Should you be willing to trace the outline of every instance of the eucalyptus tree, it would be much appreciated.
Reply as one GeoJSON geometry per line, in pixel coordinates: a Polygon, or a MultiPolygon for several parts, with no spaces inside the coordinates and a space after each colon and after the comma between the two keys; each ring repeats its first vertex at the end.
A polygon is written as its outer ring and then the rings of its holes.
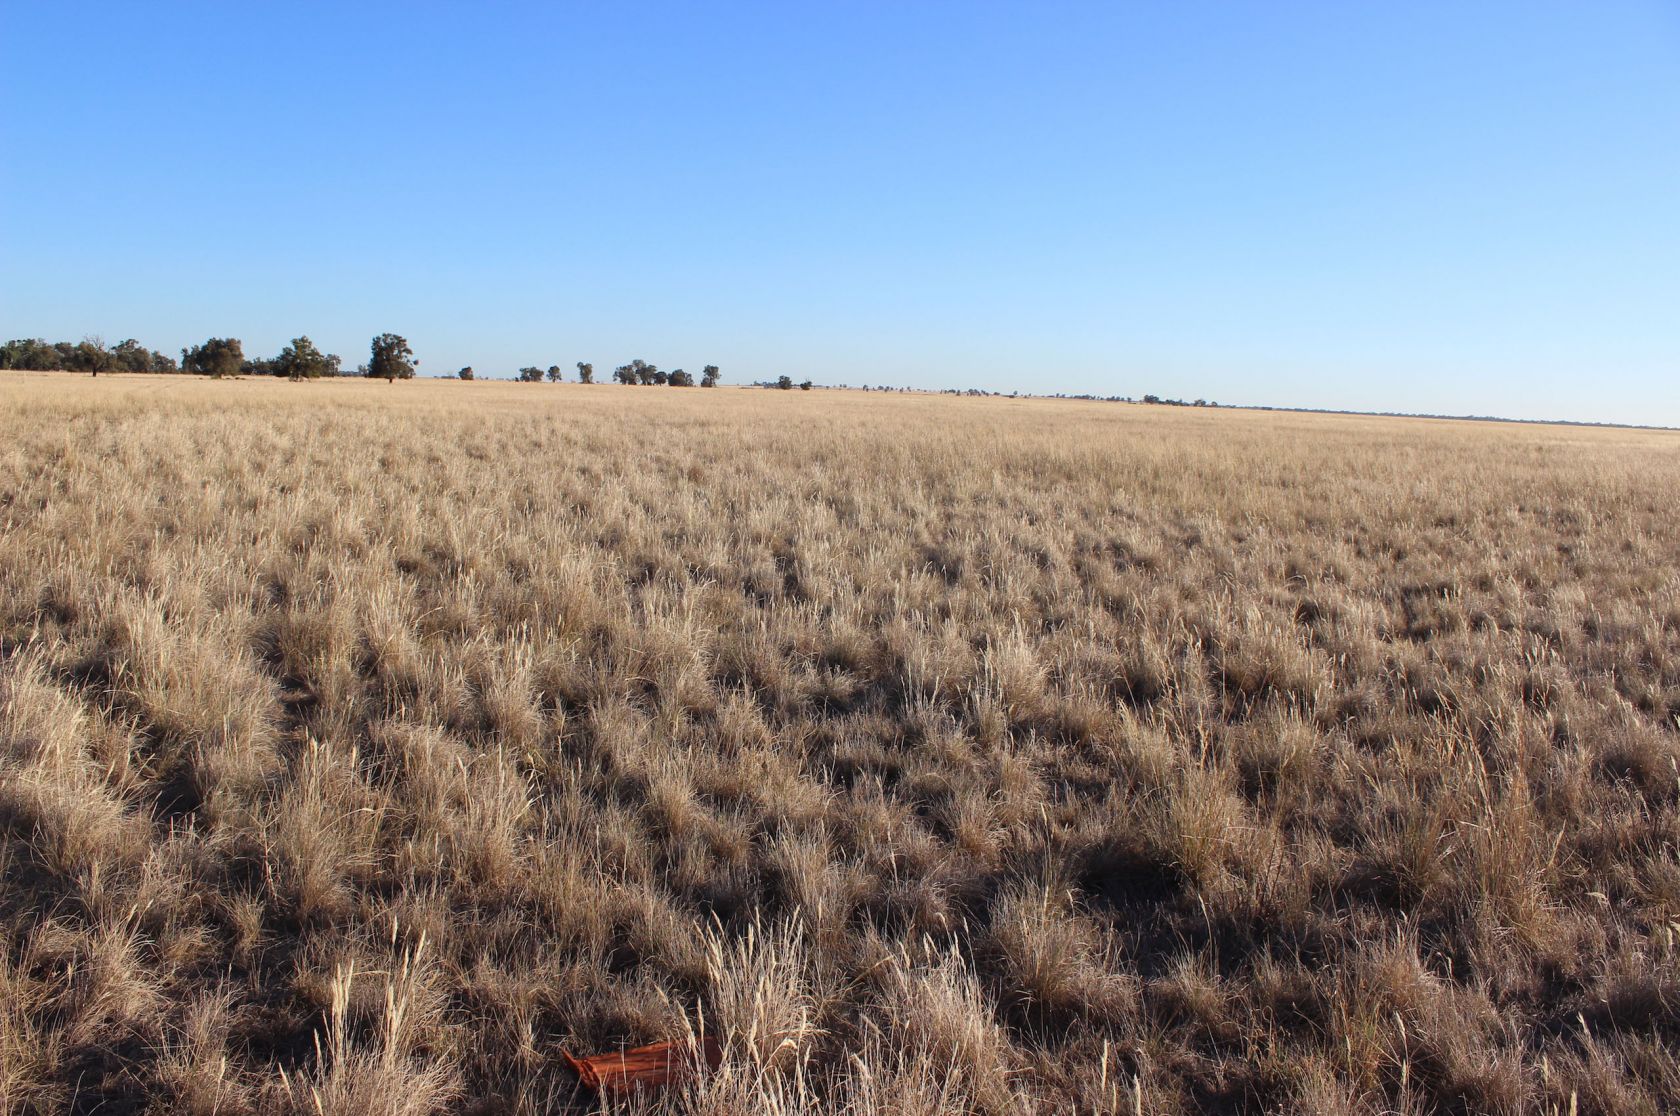
{"type": "Polygon", "coordinates": [[[405,338],[391,333],[385,333],[373,338],[371,345],[371,358],[366,368],[366,375],[371,378],[384,378],[388,381],[414,378],[417,362],[413,358],[413,352],[405,338]]]}

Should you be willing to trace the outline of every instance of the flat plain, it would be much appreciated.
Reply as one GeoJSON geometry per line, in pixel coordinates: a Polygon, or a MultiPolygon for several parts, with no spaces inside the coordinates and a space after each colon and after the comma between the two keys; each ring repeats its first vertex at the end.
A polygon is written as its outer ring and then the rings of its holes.
{"type": "Polygon", "coordinates": [[[1680,1089],[1680,433],[877,393],[5,374],[0,397],[0,1111],[373,1114],[631,1111],[707,1113],[1663,1113],[1680,1089]],[[723,1041],[723,1065],[677,1089],[602,1102],[579,1093],[558,1051],[589,1053],[705,1032],[723,1041]]]}

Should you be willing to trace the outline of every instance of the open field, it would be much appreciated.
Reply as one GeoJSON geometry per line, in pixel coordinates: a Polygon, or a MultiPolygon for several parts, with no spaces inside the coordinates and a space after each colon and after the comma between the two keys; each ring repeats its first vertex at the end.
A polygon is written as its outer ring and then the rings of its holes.
{"type": "Polygon", "coordinates": [[[459,383],[275,382],[6,374],[0,396],[0,1112],[382,1113],[586,1111],[557,1049],[590,1052],[707,1030],[726,1040],[723,1068],[683,1091],[630,1104],[693,1113],[1665,1112],[1680,1088],[1680,434],[920,396],[459,383]]]}

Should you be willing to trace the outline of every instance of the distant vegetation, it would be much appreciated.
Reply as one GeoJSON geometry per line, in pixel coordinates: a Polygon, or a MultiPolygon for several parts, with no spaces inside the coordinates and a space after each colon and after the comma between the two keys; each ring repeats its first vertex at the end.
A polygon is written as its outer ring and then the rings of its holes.
{"type": "MultiPolygon", "coordinates": [[[[265,376],[303,380],[351,375],[395,379],[414,378],[419,364],[405,339],[391,333],[373,339],[370,362],[345,371],[339,355],[321,352],[306,335],[294,339],[273,358],[247,358],[239,338],[213,338],[182,350],[180,362],[131,338],[110,346],[95,335],[76,342],[17,338],[0,345],[0,370],[77,372],[86,373],[194,374],[212,377],[265,376]],[[380,344],[395,345],[388,359],[380,356],[380,344]]],[[[668,373],[638,358],[613,370],[613,379],[618,384],[715,387],[722,381],[718,365],[705,365],[699,380],[681,369],[668,373]]],[[[1040,395],[1027,393],[1025,397],[1143,404],[1180,407],[1219,407],[1218,403],[1199,398],[1192,401],[1149,394],[1136,398],[1131,396],[1057,393],[1040,395]]],[[[561,368],[553,363],[545,369],[525,365],[511,376],[518,382],[566,382],[561,368]]],[[[757,382],[758,387],[811,390],[817,385],[809,379],[799,382],[784,374],[775,380],[757,382]]],[[[1395,417],[1447,418],[1523,422],[1492,416],[1380,412],[1395,417]]],[[[951,388],[937,394],[985,397],[1005,395],[992,390],[951,388]]],[[[577,382],[594,384],[595,368],[591,362],[577,361],[577,382]]],[[[923,389],[863,384],[863,392],[922,393],[923,389]]],[[[1255,409],[1308,413],[1361,413],[1245,404],[1255,409]]],[[[470,364],[451,377],[471,381],[479,377],[470,364]]],[[[1580,426],[1620,425],[1577,422],[1580,426]]],[[[1010,398],[1024,397],[1021,392],[1008,392],[1010,398]]],[[[829,385],[847,391],[847,384],[829,385]]]]}
{"type": "MultiPolygon", "coordinates": [[[[257,375],[303,380],[351,374],[391,380],[414,378],[419,364],[403,336],[387,333],[372,339],[370,361],[347,374],[338,355],[321,352],[307,336],[299,336],[273,358],[248,358],[238,338],[212,338],[182,351],[180,363],[131,339],[109,348],[98,338],[50,343],[37,339],[15,339],[0,346],[0,370],[156,373],[192,373],[216,378],[257,375]]],[[[613,369],[613,382],[629,386],[716,387],[722,379],[719,366],[707,363],[698,379],[681,368],[668,372],[638,357],[613,369]]],[[[1147,393],[1141,397],[1056,394],[1052,398],[1202,407],[1219,405],[1201,398],[1191,402],[1147,393]]],[[[521,383],[564,383],[567,377],[558,363],[543,367],[532,364],[517,369],[510,378],[521,383]]],[[[811,391],[816,382],[782,375],[772,381],[762,381],[756,386],[811,391]]],[[[576,361],[577,383],[594,384],[595,368],[592,362],[576,361]]],[[[1003,394],[979,389],[947,389],[940,394],[979,396],[1003,394]]],[[[917,389],[865,384],[861,391],[909,392],[917,389]]],[[[473,366],[463,366],[452,378],[471,381],[479,377],[473,366]]]]}
{"type": "Polygon", "coordinates": [[[145,348],[132,338],[108,348],[101,339],[88,338],[78,342],[63,341],[51,343],[38,339],[15,339],[0,345],[0,369],[10,370],[63,371],[83,372],[172,373],[180,371],[175,360],[159,352],[145,348]]]}
{"type": "MultiPolygon", "coordinates": [[[[369,361],[347,374],[339,355],[322,352],[307,335],[295,338],[273,358],[247,358],[241,339],[213,337],[182,350],[180,363],[129,338],[112,347],[95,336],[78,342],[14,339],[0,346],[0,370],[46,371],[152,373],[182,373],[221,378],[249,375],[301,380],[352,375],[391,380],[414,378],[420,365],[405,337],[387,332],[372,339],[369,361]]],[[[638,358],[614,370],[614,380],[620,384],[689,387],[697,384],[696,377],[680,368],[668,373],[638,358]]],[[[545,368],[530,364],[517,370],[511,378],[524,383],[566,383],[566,374],[558,363],[545,368]]],[[[716,364],[706,364],[697,385],[711,389],[721,383],[721,371],[716,364]]],[[[579,360],[575,365],[579,384],[595,383],[594,363],[579,360]]],[[[478,378],[473,365],[463,366],[453,378],[470,381],[478,378]]]]}
{"type": "Polygon", "coordinates": [[[371,357],[367,370],[367,376],[375,378],[383,378],[389,381],[397,379],[412,379],[416,374],[418,362],[413,359],[413,354],[406,339],[392,333],[386,333],[373,338],[371,357]]]}

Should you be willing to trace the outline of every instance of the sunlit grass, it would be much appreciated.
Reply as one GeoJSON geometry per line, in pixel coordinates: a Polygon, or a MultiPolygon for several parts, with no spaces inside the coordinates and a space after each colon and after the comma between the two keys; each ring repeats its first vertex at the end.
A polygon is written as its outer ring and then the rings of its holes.
{"type": "Polygon", "coordinates": [[[218,1112],[548,1112],[572,1099],[560,1056],[720,1031],[729,1057],[716,1075],[640,1105],[696,1112],[1663,1111],[1680,1089],[1680,436],[1665,433],[899,395],[464,383],[270,382],[6,374],[0,401],[0,1109],[218,1112]]]}

